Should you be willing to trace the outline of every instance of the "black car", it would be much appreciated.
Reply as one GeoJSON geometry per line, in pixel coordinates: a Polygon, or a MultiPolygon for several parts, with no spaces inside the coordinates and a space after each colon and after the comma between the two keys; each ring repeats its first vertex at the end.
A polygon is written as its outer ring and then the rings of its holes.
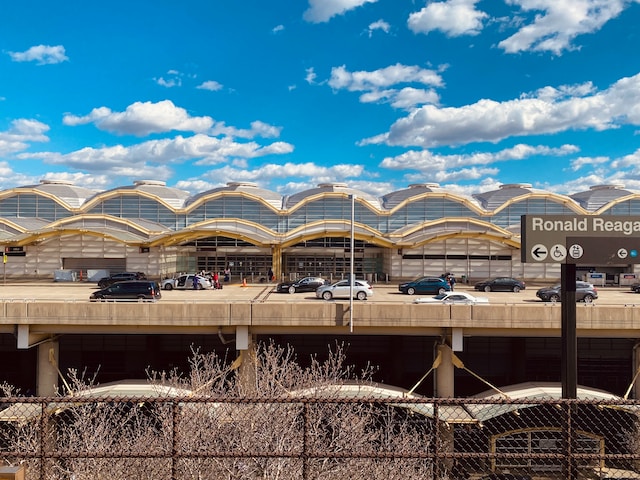
{"type": "Polygon", "coordinates": [[[635,292],[636,293],[640,293],[640,283],[636,283],[632,285],[631,286],[631,290],[635,292]]]}
{"type": "Polygon", "coordinates": [[[146,280],[146,275],[142,272],[119,272],[106,277],[101,278],[98,282],[98,287],[102,288],[106,288],[114,283],[122,281],[137,280],[146,280]]]}
{"type": "Polygon", "coordinates": [[[103,289],[93,292],[90,296],[90,301],[105,300],[146,300],[155,301],[161,299],[161,291],[160,286],[156,281],[140,280],[132,280],[128,281],[119,281],[103,289]]]}
{"type": "Polygon", "coordinates": [[[517,293],[526,288],[525,282],[511,277],[495,277],[497,278],[488,279],[478,282],[474,286],[475,290],[488,292],[495,291],[507,291],[517,293]]]}
{"type": "MultiPolygon", "coordinates": [[[[598,298],[598,292],[596,287],[591,283],[580,281],[576,281],[576,301],[582,301],[586,303],[590,303],[594,300],[598,298]]],[[[561,285],[558,284],[551,287],[545,287],[540,289],[536,292],[536,296],[540,298],[542,301],[549,302],[558,302],[561,298],[561,285]]]]}
{"type": "Polygon", "coordinates": [[[398,286],[399,291],[410,295],[419,294],[440,294],[451,290],[451,287],[449,283],[445,278],[439,277],[423,277],[413,281],[404,283],[403,283],[398,286]]]}
{"type": "Polygon", "coordinates": [[[309,277],[305,277],[294,281],[282,282],[277,284],[276,288],[276,292],[281,293],[289,293],[291,294],[301,292],[315,292],[318,287],[329,283],[328,281],[320,277],[315,277],[311,276],[309,277]]]}

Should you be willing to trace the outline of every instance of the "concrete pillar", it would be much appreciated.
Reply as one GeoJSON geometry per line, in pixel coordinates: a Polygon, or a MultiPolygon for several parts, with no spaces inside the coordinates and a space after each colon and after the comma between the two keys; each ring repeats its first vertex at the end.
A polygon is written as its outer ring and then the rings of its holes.
{"type": "MultiPolygon", "coordinates": [[[[450,346],[446,344],[439,344],[437,347],[437,353],[441,355],[441,360],[436,372],[436,387],[435,396],[442,398],[452,398],[455,396],[454,387],[454,365],[452,361],[452,350],[450,346]]],[[[454,453],[454,424],[447,422],[445,417],[438,425],[437,430],[438,434],[438,451],[444,456],[437,460],[435,467],[439,475],[450,475],[454,467],[454,459],[446,455],[454,453]]]]}
{"type": "Polygon", "coordinates": [[[272,270],[276,279],[276,283],[282,280],[284,272],[282,262],[282,247],[279,245],[274,245],[272,248],[272,270]]]}
{"type": "Polygon", "coordinates": [[[454,389],[454,366],[452,362],[452,350],[450,346],[446,344],[441,344],[437,346],[437,351],[441,356],[441,361],[436,371],[436,383],[435,396],[445,398],[450,398],[455,396],[454,389]]]}
{"type": "Polygon", "coordinates": [[[238,327],[236,338],[237,339],[236,346],[239,352],[239,356],[240,364],[238,368],[238,374],[240,387],[244,395],[251,396],[257,394],[256,387],[256,348],[254,336],[248,332],[248,327],[238,327]]]}
{"type": "Polygon", "coordinates": [[[59,349],[59,344],[57,340],[49,340],[37,346],[38,352],[37,375],[36,396],[52,396],[56,395],[58,388],[58,371],[59,349]]]}

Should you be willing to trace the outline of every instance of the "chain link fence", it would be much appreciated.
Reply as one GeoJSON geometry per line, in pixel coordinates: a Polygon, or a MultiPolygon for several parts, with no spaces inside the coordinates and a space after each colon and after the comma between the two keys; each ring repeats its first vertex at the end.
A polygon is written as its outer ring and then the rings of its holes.
{"type": "Polygon", "coordinates": [[[332,479],[368,480],[421,479],[640,479],[639,401],[627,401],[526,399],[522,400],[465,398],[447,399],[404,397],[391,398],[330,396],[305,391],[285,398],[137,397],[110,397],[0,398],[0,464],[24,467],[25,479],[57,480],[170,479],[220,480],[225,479],[332,479]]]}

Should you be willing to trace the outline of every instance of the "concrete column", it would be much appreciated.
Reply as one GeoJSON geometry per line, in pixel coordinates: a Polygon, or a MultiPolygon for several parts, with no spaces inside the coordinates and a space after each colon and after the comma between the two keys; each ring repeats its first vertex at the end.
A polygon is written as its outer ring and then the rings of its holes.
{"type": "Polygon", "coordinates": [[[57,340],[49,340],[37,346],[38,352],[37,375],[36,396],[54,396],[58,390],[58,372],[59,350],[59,344],[57,340]]]}
{"type": "Polygon", "coordinates": [[[436,371],[436,382],[435,397],[450,398],[455,396],[454,389],[454,366],[452,362],[452,350],[450,346],[446,344],[441,344],[437,346],[437,351],[441,356],[441,361],[436,371]]]}
{"type": "MultiPolygon", "coordinates": [[[[441,356],[441,360],[440,364],[436,370],[436,387],[435,396],[442,398],[451,398],[455,396],[454,389],[454,366],[452,360],[452,350],[450,346],[446,344],[438,344],[437,351],[441,356]]],[[[454,470],[454,460],[446,455],[454,452],[454,423],[447,423],[445,417],[444,421],[438,422],[437,433],[438,431],[438,451],[444,456],[437,460],[435,467],[439,475],[448,475],[454,470]]]]}
{"type": "Polygon", "coordinates": [[[245,334],[244,327],[238,327],[237,332],[237,340],[236,347],[239,352],[239,356],[240,364],[238,368],[238,374],[240,385],[244,395],[251,396],[257,394],[256,389],[256,352],[255,337],[247,331],[245,334]]]}
{"type": "Polygon", "coordinates": [[[284,272],[282,262],[282,247],[279,245],[274,245],[272,248],[272,270],[276,278],[276,282],[282,281],[282,276],[284,272]]]}

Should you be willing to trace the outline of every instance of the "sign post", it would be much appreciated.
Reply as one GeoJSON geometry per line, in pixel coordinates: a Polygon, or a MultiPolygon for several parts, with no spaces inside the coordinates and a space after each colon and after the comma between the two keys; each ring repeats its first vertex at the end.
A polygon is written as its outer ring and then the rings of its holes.
{"type": "Polygon", "coordinates": [[[521,262],[526,263],[557,263],[561,264],[562,340],[561,365],[562,397],[572,399],[577,397],[577,343],[576,320],[576,264],[603,265],[626,265],[640,263],[640,217],[635,216],[557,215],[522,215],[521,220],[521,262]]]}

